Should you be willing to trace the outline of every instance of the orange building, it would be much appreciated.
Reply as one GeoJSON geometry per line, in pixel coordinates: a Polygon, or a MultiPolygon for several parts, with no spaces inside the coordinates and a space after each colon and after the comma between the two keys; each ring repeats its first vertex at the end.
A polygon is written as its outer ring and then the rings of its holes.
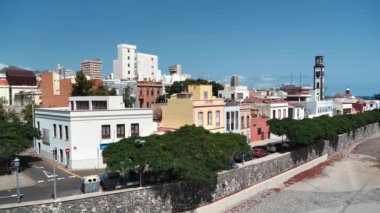
{"type": "Polygon", "coordinates": [[[151,108],[154,103],[156,102],[157,97],[163,94],[162,82],[142,81],[138,81],[137,84],[137,101],[136,99],[137,104],[137,108],[151,108]]]}
{"type": "MultiPolygon", "coordinates": [[[[71,95],[72,84],[75,83],[75,79],[59,79],[59,75],[54,72],[41,73],[41,91],[42,95],[41,96],[42,102],[41,106],[44,108],[57,107],[69,107],[69,98],[71,95]]],[[[97,79],[96,78],[93,89],[103,84],[103,82],[101,79],[97,79]]]]}
{"type": "Polygon", "coordinates": [[[270,119],[267,117],[255,117],[251,118],[251,142],[263,140],[268,139],[270,134],[269,129],[269,125],[267,125],[267,121],[270,119]]]}

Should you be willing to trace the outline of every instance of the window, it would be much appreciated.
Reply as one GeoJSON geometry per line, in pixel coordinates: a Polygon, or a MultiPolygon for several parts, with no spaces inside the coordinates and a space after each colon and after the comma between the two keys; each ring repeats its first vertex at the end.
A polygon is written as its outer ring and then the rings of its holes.
{"type": "Polygon", "coordinates": [[[128,61],[130,58],[130,56],[128,56],[128,61]]]}
{"type": "Polygon", "coordinates": [[[220,124],[220,111],[216,111],[216,126],[218,126],[219,128],[220,124]]]}
{"type": "Polygon", "coordinates": [[[60,149],[60,162],[63,162],[63,151],[64,150],[60,149]]]}
{"type": "Polygon", "coordinates": [[[319,84],[318,82],[316,88],[319,89],[319,84]]]}
{"type": "Polygon", "coordinates": [[[139,136],[139,124],[137,123],[133,123],[135,124],[131,124],[131,136],[135,137],[139,136]]]}
{"type": "Polygon", "coordinates": [[[247,115],[246,120],[247,124],[246,127],[249,128],[250,126],[250,117],[248,116],[247,115]]]}
{"type": "Polygon", "coordinates": [[[236,111],[235,114],[235,120],[236,124],[235,125],[235,129],[239,129],[239,111],[236,111]]]}
{"type": "Polygon", "coordinates": [[[160,95],[160,90],[157,90],[157,95],[160,95]]]}
{"type": "Polygon", "coordinates": [[[227,112],[226,115],[227,120],[226,118],[227,128],[226,126],[228,132],[229,130],[230,132],[230,112],[227,112]]]}
{"type": "Polygon", "coordinates": [[[278,118],[281,119],[281,110],[279,108],[278,113],[278,118]]]}
{"type": "Polygon", "coordinates": [[[106,110],[107,108],[107,101],[92,101],[92,109],[95,110],[106,110]]]}
{"type": "Polygon", "coordinates": [[[117,138],[124,138],[125,136],[125,125],[123,124],[117,124],[117,138]]]}
{"type": "Polygon", "coordinates": [[[66,140],[69,140],[69,133],[68,126],[65,126],[65,132],[66,140]]]}
{"type": "Polygon", "coordinates": [[[244,94],[242,93],[237,93],[237,99],[243,99],[244,98],[244,94]]]}
{"type": "Polygon", "coordinates": [[[203,126],[203,112],[198,112],[198,126],[203,126]]]}
{"type": "Polygon", "coordinates": [[[231,112],[231,130],[232,130],[236,129],[234,127],[235,113],[233,112],[231,112]]]}
{"type": "Polygon", "coordinates": [[[54,160],[57,160],[57,156],[58,152],[57,154],[57,149],[54,149],[53,152],[54,160]]]}
{"type": "Polygon", "coordinates": [[[128,74],[130,74],[130,71],[128,71],[128,74]]]}
{"type": "Polygon", "coordinates": [[[208,125],[212,125],[212,113],[210,110],[208,113],[208,125]]]}
{"type": "Polygon", "coordinates": [[[262,134],[262,129],[260,128],[257,129],[257,134],[260,135],[262,134]]]}
{"type": "Polygon", "coordinates": [[[128,62],[128,67],[130,67],[130,64],[128,62]]]}
{"type": "Polygon", "coordinates": [[[246,128],[244,126],[244,116],[241,116],[241,129],[242,129],[246,128]]]}
{"type": "Polygon", "coordinates": [[[89,101],[76,101],[76,104],[77,110],[89,110],[89,101]]]}
{"type": "Polygon", "coordinates": [[[62,129],[62,125],[59,125],[59,138],[62,139],[63,138],[62,129]]]}
{"type": "Polygon", "coordinates": [[[74,101],[71,101],[71,110],[74,111],[74,101]]]}
{"type": "Polygon", "coordinates": [[[146,95],[149,96],[149,90],[147,88],[146,93],[146,95]]]}
{"type": "Polygon", "coordinates": [[[203,93],[204,97],[204,99],[208,99],[208,92],[206,91],[204,91],[204,95],[203,93]]]}
{"type": "Polygon", "coordinates": [[[153,98],[154,93],[153,88],[151,91],[151,95],[153,98]]]}
{"type": "Polygon", "coordinates": [[[37,121],[37,127],[40,132],[40,123],[41,122],[37,121]]]}
{"type": "Polygon", "coordinates": [[[54,133],[54,138],[58,137],[57,136],[56,129],[56,124],[53,124],[54,131],[53,129],[54,133]]]}
{"type": "Polygon", "coordinates": [[[130,49],[127,49],[128,53],[130,53],[130,49]]]}
{"type": "Polygon", "coordinates": [[[273,110],[273,119],[277,118],[276,117],[276,110],[273,110]]]}
{"type": "Polygon", "coordinates": [[[286,113],[286,109],[283,109],[283,117],[286,118],[287,117],[286,113]]]}
{"type": "Polygon", "coordinates": [[[102,125],[102,139],[107,139],[111,138],[110,131],[110,125],[102,125]]]}

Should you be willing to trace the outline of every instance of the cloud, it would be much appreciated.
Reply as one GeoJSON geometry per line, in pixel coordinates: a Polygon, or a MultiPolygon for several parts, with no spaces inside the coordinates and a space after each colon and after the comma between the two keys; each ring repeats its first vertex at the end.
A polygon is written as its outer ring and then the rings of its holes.
{"type": "Polygon", "coordinates": [[[7,67],[9,66],[1,63],[0,64],[0,70],[6,67],[7,67]]]}
{"type": "Polygon", "coordinates": [[[269,82],[274,80],[274,78],[270,76],[266,75],[260,75],[259,79],[260,81],[269,82]]]}

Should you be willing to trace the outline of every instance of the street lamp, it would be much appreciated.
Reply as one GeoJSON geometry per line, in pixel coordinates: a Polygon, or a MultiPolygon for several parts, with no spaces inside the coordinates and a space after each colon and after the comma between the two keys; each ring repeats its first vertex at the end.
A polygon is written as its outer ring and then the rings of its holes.
{"type": "MultiPolygon", "coordinates": [[[[32,109],[32,124],[34,130],[35,127],[35,116],[34,107],[35,101],[34,94],[33,85],[31,88],[31,93],[32,109]]],[[[36,150],[37,148],[36,139],[34,135],[33,137],[33,141],[35,149],[36,150]]]]}
{"type": "Polygon", "coordinates": [[[17,187],[16,191],[18,203],[22,202],[21,201],[20,190],[19,183],[19,179],[18,174],[20,163],[20,159],[17,157],[12,160],[12,162],[13,168],[16,169],[16,189],[17,187]]]}
{"type": "Polygon", "coordinates": [[[54,164],[53,168],[54,184],[54,190],[53,195],[54,201],[56,198],[56,193],[57,195],[56,190],[56,165],[55,161],[57,153],[57,148],[53,148],[55,149],[52,149],[53,159],[53,163],[54,161],[53,166],[54,164]]]}

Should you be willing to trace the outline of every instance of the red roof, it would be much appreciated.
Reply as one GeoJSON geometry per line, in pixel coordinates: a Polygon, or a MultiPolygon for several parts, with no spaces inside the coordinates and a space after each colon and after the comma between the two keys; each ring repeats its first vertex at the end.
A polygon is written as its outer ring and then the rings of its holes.
{"type": "Polygon", "coordinates": [[[5,79],[0,79],[0,85],[4,86],[8,86],[9,84],[9,82],[5,79]]]}

